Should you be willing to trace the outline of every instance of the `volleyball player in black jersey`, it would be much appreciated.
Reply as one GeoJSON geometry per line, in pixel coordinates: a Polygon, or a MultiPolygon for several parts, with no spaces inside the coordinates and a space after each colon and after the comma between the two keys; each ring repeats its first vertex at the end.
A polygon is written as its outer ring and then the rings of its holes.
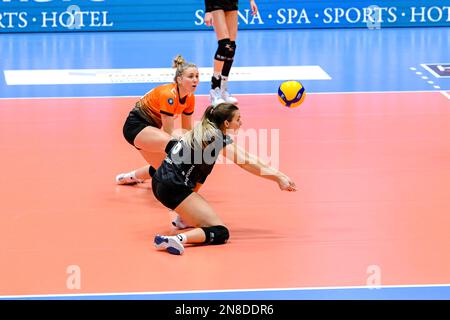
{"type": "Polygon", "coordinates": [[[240,111],[234,104],[222,103],[216,106],[209,106],[204,112],[201,123],[198,124],[179,141],[173,140],[168,145],[166,149],[168,155],[157,170],[152,173],[152,189],[155,196],[162,204],[178,213],[182,220],[195,228],[173,236],[155,235],[154,242],[157,249],[165,250],[173,254],[181,254],[185,251],[183,244],[225,244],[229,237],[229,231],[221,219],[208,203],[197,191],[211,172],[220,152],[224,152],[224,155],[242,168],[251,173],[273,181],[277,182],[281,190],[296,191],[296,187],[293,181],[287,176],[274,168],[268,166],[262,162],[255,156],[250,154],[235,144],[227,134],[228,130],[237,130],[241,127],[240,111]]]}
{"type": "MultiPolygon", "coordinates": [[[[210,99],[213,106],[224,102],[236,104],[239,101],[228,92],[228,78],[234,59],[236,48],[236,41],[238,30],[238,0],[205,0],[205,14],[204,21],[207,26],[213,26],[216,36],[218,42],[217,49],[214,55],[213,74],[211,81],[210,99]]],[[[255,15],[259,12],[255,0],[250,0],[251,15],[255,15]]]]}

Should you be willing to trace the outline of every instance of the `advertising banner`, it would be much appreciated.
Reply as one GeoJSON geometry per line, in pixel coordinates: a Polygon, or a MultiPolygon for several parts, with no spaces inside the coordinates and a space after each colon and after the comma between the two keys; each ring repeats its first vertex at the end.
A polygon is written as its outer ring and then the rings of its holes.
{"type": "MultiPolygon", "coordinates": [[[[0,0],[0,33],[17,32],[66,32],[89,31],[190,30],[208,30],[204,23],[204,0],[0,0]]],[[[240,29],[280,29],[303,28],[367,28],[376,29],[388,27],[450,26],[450,5],[447,1],[437,0],[417,0],[413,1],[401,0],[359,0],[349,1],[327,0],[256,0],[259,10],[258,14],[252,16],[248,0],[240,0],[238,13],[240,29]]]]}

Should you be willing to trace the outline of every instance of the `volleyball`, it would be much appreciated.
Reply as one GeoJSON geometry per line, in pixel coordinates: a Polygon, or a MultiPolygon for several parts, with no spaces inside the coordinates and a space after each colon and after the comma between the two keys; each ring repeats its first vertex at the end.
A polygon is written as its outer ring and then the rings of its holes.
{"type": "Polygon", "coordinates": [[[282,83],[279,87],[278,92],[278,98],[281,104],[289,108],[293,108],[297,107],[304,101],[306,94],[305,89],[300,82],[291,80],[292,81],[286,81],[282,83]]]}

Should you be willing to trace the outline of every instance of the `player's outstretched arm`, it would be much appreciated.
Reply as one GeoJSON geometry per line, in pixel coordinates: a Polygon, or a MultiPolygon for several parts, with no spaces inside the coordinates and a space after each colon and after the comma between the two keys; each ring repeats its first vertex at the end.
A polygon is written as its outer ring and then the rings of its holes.
{"type": "Polygon", "coordinates": [[[243,169],[255,175],[277,182],[281,190],[292,191],[296,191],[297,189],[295,184],[288,176],[276,169],[268,165],[263,162],[256,156],[247,152],[246,150],[240,147],[234,143],[228,145],[224,150],[226,157],[231,160],[243,169]]]}

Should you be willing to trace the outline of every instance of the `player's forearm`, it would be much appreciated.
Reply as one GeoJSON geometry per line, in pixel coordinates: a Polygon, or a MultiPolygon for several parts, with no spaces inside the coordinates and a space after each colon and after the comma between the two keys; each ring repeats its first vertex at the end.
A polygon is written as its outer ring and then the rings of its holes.
{"type": "Polygon", "coordinates": [[[248,172],[272,181],[278,181],[279,177],[281,176],[281,172],[280,172],[276,169],[262,162],[258,159],[256,158],[252,158],[254,159],[250,159],[250,161],[240,165],[239,166],[248,172]]]}
{"type": "Polygon", "coordinates": [[[193,123],[191,117],[187,118],[186,119],[183,115],[182,119],[182,123],[181,128],[182,126],[183,131],[189,131],[193,129],[193,123]]]}

